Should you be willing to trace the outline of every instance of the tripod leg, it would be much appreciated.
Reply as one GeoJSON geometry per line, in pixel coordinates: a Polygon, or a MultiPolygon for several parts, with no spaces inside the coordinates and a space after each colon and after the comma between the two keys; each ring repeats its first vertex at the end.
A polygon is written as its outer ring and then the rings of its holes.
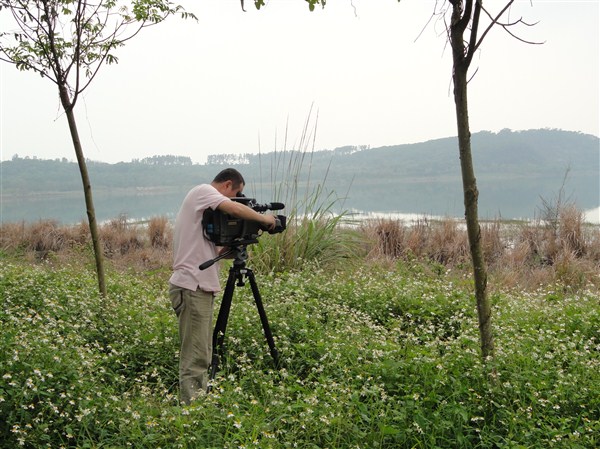
{"type": "Polygon", "coordinates": [[[256,306],[258,310],[262,325],[267,342],[269,346],[271,355],[277,368],[279,367],[279,354],[275,346],[273,337],[271,332],[266,313],[264,309],[260,294],[253,271],[248,268],[246,274],[249,280],[254,298],[256,306]]]}
{"type": "Polygon", "coordinates": [[[217,319],[213,333],[213,341],[212,356],[210,372],[210,380],[214,379],[219,366],[220,358],[224,353],[224,340],[228,319],[230,312],[235,285],[237,275],[233,267],[230,270],[226,286],[221,303],[217,319]]]}

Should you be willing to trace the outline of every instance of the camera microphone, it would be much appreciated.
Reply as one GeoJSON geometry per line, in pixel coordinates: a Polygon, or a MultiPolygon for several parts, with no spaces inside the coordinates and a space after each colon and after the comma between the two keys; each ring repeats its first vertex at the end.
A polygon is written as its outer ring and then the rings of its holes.
{"type": "Polygon", "coordinates": [[[251,208],[257,212],[263,212],[269,210],[281,210],[285,208],[285,204],[277,202],[271,202],[273,203],[259,204],[254,204],[250,205],[251,208]]]}
{"type": "Polygon", "coordinates": [[[273,210],[273,211],[277,210],[281,210],[285,208],[285,204],[278,202],[272,202],[266,204],[268,210],[273,210]]]}
{"type": "Polygon", "coordinates": [[[238,202],[252,208],[255,212],[264,212],[268,210],[281,210],[285,208],[285,204],[278,202],[274,202],[263,204],[257,204],[255,199],[246,197],[243,194],[239,193],[236,197],[231,198],[231,200],[238,202]]]}

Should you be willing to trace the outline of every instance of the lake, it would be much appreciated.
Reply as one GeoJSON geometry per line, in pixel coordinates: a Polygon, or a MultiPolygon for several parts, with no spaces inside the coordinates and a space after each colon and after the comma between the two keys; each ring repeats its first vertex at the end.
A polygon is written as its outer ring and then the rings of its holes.
{"type": "MultiPolygon", "coordinates": [[[[345,200],[330,197],[323,200],[326,204],[334,202],[333,211],[349,210],[361,217],[384,217],[406,219],[423,216],[464,217],[460,186],[420,185],[411,190],[397,191],[386,190],[384,185],[381,189],[354,189],[345,200]]],[[[116,192],[94,192],[94,202],[97,220],[102,222],[122,216],[135,220],[142,220],[158,216],[165,216],[172,220],[176,215],[188,188],[179,189],[150,190],[132,189],[116,192]]],[[[87,220],[83,193],[74,192],[67,194],[43,194],[23,196],[1,196],[0,221],[4,223],[15,222],[33,222],[43,219],[54,220],[62,224],[72,224],[87,220]]],[[[480,219],[531,219],[540,217],[542,202],[539,195],[531,193],[512,192],[509,185],[500,192],[480,189],[479,213],[480,219]]],[[[600,208],[596,207],[588,201],[587,205],[579,208],[586,213],[586,221],[593,223],[600,223],[600,208]]],[[[256,198],[259,203],[278,201],[286,202],[285,198],[272,198],[269,192],[258,194],[249,185],[245,192],[248,196],[256,198]]]]}

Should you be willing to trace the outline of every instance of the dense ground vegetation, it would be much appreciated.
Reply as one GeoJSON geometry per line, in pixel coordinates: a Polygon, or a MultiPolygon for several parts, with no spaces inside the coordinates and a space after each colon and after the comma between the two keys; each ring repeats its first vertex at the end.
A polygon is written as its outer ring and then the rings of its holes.
{"type": "Polygon", "coordinates": [[[108,296],[98,296],[85,226],[62,227],[50,222],[1,226],[0,308],[0,447],[55,448],[181,448],[299,447],[303,448],[414,447],[514,448],[533,447],[591,448],[600,446],[600,231],[577,220],[577,211],[565,211],[558,223],[486,224],[484,230],[494,306],[496,358],[485,365],[480,358],[477,326],[464,232],[459,222],[419,220],[411,225],[387,220],[341,227],[338,218],[310,220],[281,234],[261,237],[260,244],[253,246],[250,264],[257,267],[258,281],[282,361],[281,369],[274,368],[248,287],[237,289],[227,333],[227,356],[210,395],[186,408],[177,402],[177,328],[167,297],[170,251],[170,226],[161,217],[143,225],[116,219],[101,228],[109,265],[108,296]]]}

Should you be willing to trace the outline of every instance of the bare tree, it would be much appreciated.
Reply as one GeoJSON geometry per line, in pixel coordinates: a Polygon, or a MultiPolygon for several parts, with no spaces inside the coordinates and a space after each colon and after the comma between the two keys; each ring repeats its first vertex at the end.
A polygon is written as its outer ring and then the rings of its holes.
{"type": "Polygon", "coordinates": [[[196,18],[191,14],[186,12],[179,6],[175,6],[166,0],[133,0],[129,3],[118,0],[0,0],[0,14],[9,13],[16,29],[0,31],[0,60],[13,64],[20,70],[31,70],[54,83],[58,90],[60,103],[66,116],[81,175],[88,219],[94,252],[100,293],[106,296],[106,287],[103,264],[103,254],[98,232],[90,180],[74,113],[75,106],[80,95],[88,87],[104,63],[111,64],[118,61],[112,52],[138,34],[142,28],[162,22],[170,15],[178,14],[185,18],[196,18]]]}
{"type": "Polygon", "coordinates": [[[494,356],[494,341],[492,329],[492,320],[491,305],[487,289],[487,269],[481,243],[481,232],[478,215],[478,191],[472,157],[467,95],[468,87],[468,73],[474,56],[488,32],[495,26],[499,26],[515,38],[520,39],[510,29],[518,24],[530,26],[521,19],[511,22],[501,21],[515,0],[507,1],[498,14],[492,15],[484,8],[482,0],[448,0],[451,6],[451,20],[447,29],[453,57],[453,78],[458,138],[467,231],[473,267],[482,357],[486,359],[494,356]],[[483,12],[489,19],[489,23],[480,34],[480,20],[483,12]]]}
{"type": "MultiPolygon", "coordinates": [[[[498,26],[514,38],[529,43],[519,37],[511,30],[518,25],[531,26],[520,18],[513,21],[505,22],[501,21],[514,2],[514,0],[507,1],[496,15],[490,14],[483,6],[483,0],[437,0],[434,4],[435,12],[445,19],[446,15],[450,13],[450,24],[446,27],[453,57],[453,78],[459,151],[462,177],[465,214],[469,244],[474,273],[475,289],[481,345],[481,353],[484,360],[494,355],[494,340],[492,330],[492,321],[491,306],[487,290],[487,270],[481,242],[481,232],[478,215],[478,192],[471,150],[471,136],[469,122],[467,92],[469,70],[474,56],[479,49],[484,39],[493,27],[498,26]],[[490,21],[480,34],[480,21],[482,12],[490,21]]],[[[312,12],[317,4],[325,8],[326,0],[306,0],[312,12]]],[[[258,9],[265,4],[263,0],[255,0],[255,5],[258,9]]]]}

